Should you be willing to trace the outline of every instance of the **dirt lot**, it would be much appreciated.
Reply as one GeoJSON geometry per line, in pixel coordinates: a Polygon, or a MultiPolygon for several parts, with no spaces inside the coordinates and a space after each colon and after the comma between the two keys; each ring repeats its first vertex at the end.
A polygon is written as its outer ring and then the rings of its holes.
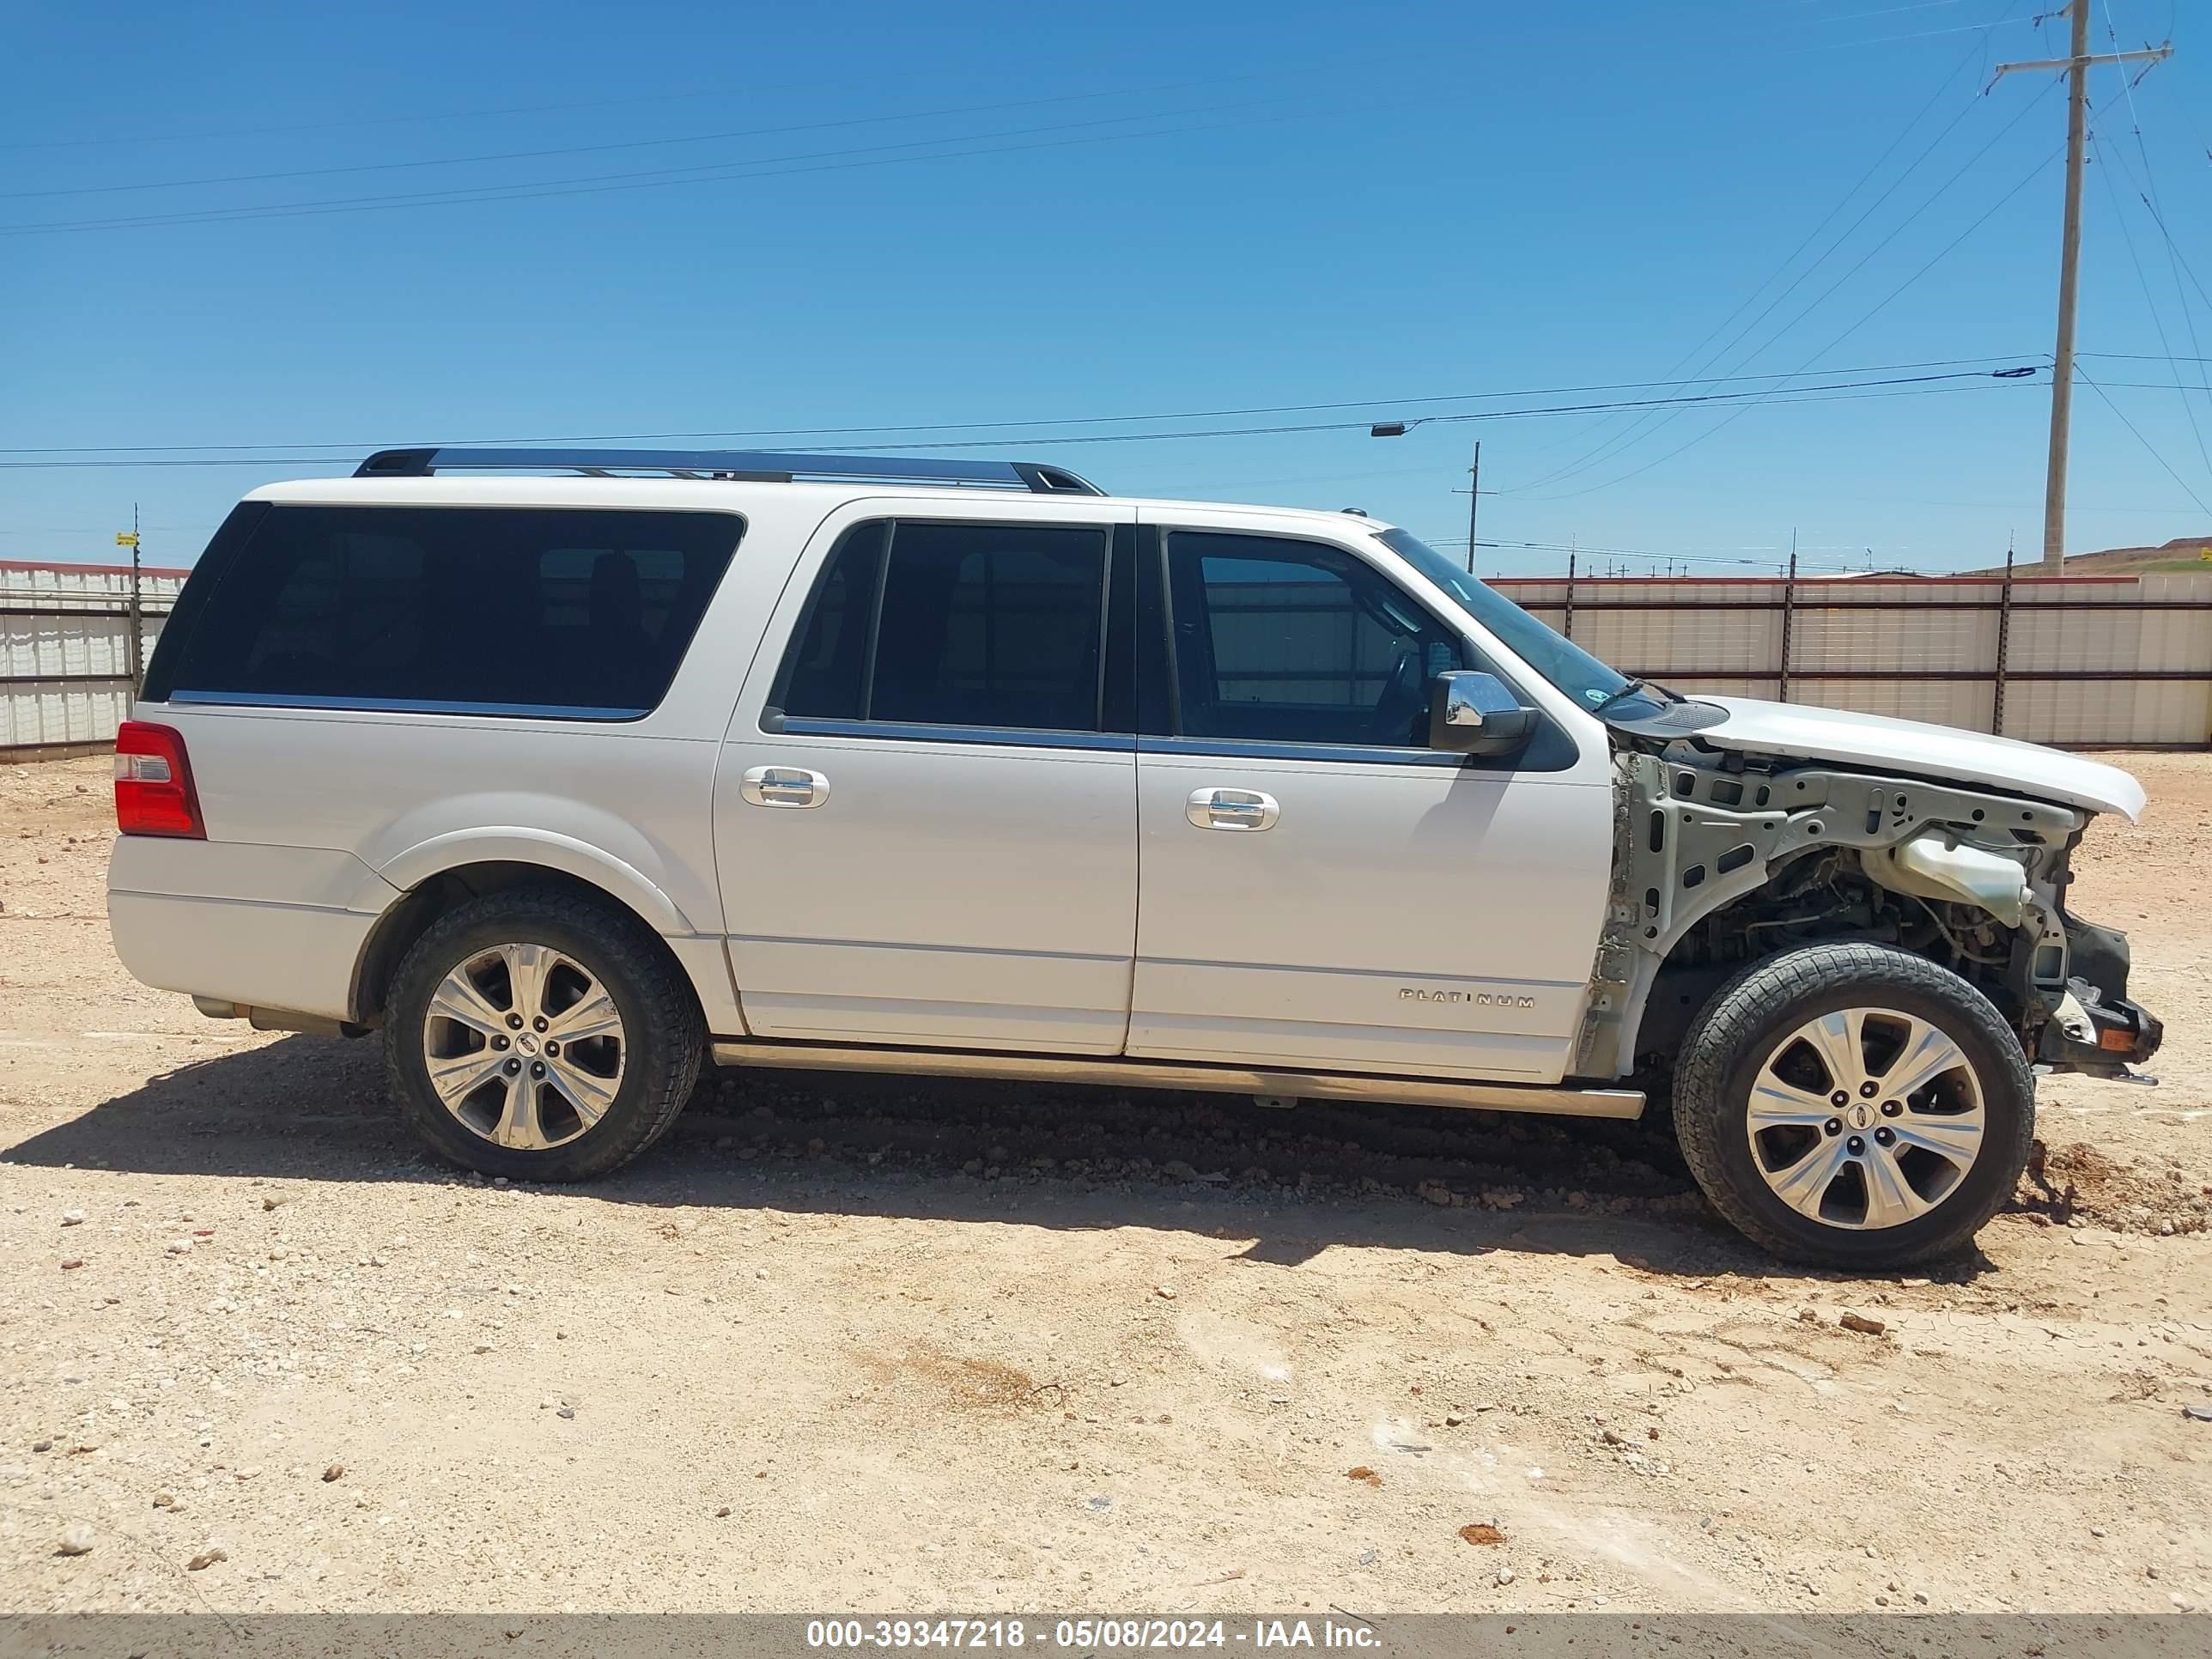
{"type": "Polygon", "coordinates": [[[710,1078],[666,1142],[619,1178],[582,1191],[488,1187],[424,1162],[384,1102],[377,1045],[246,1033],[131,981],[109,951],[100,896],[110,813],[102,760],[0,770],[0,1606],[9,1609],[796,1609],[1081,1611],[2018,1608],[2158,1611],[2212,1607],[2212,1425],[2182,1411],[2212,1403],[2211,757],[2136,757],[2154,803],[2142,828],[2100,825],[2081,859],[2080,908],[2134,931],[2137,994],[2171,1022],[2157,1091],[2061,1079],[2044,1085],[2044,1161],[1968,1261],[1898,1283],[1778,1270],[1711,1220],[1665,1146],[1638,1128],[1003,1087],[775,1077],[710,1078]]]}

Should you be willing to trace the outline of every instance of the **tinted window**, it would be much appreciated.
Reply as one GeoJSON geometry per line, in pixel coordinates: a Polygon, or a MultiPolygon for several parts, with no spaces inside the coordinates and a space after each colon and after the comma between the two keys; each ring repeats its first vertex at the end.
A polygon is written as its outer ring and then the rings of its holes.
{"type": "Polygon", "coordinates": [[[787,713],[826,718],[858,719],[862,715],[869,643],[888,525],[877,520],[848,531],[833,550],[801,629],[799,646],[787,656],[773,702],[787,713]]]}
{"type": "Polygon", "coordinates": [[[390,704],[471,705],[580,717],[636,717],[663,698],[743,530],[730,514],[550,509],[276,507],[267,512],[244,545],[193,579],[215,580],[172,665],[164,663],[161,696],[177,691],[390,704]]]}
{"type": "Polygon", "coordinates": [[[1463,665],[1459,641],[1377,572],[1349,554],[1317,544],[1258,537],[1176,532],[1168,538],[1168,562],[1181,730],[1185,735],[1294,742],[1419,746],[1425,743],[1429,682],[1438,673],[1463,665]]]}
{"type": "Polygon", "coordinates": [[[887,553],[879,526],[850,531],[834,551],[783,676],[782,706],[787,715],[1058,731],[1099,730],[1100,653],[1108,536],[1103,530],[1018,526],[901,522],[889,529],[887,553]],[[870,628],[869,605],[881,607],[870,628]]]}

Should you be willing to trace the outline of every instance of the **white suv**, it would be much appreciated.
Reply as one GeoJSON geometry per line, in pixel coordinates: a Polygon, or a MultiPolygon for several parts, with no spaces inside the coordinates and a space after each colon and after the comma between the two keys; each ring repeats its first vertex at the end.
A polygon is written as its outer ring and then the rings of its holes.
{"type": "Polygon", "coordinates": [[[1016,1077],[1632,1118],[1664,1081],[1688,1164],[1720,1213],[1773,1251],[1852,1267],[1904,1262],[1959,1247],[2012,1192],[2033,1136],[2033,1065],[2117,1073],[2157,1047],[2160,1024],[2127,999],[2125,939],[2067,913],[2068,857],[2093,813],[2142,807],[2134,779],[2084,758],[1959,731],[1807,708],[1680,696],[1618,675],[1406,533],[1362,515],[1109,497],[1070,473],[1035,465],[717,453],[410,450],[374,455],[353,477],[258,489],[233,511],[186,583],[118,745],[110,909],[118,951],[139,978],[263,1027],[382,1035],[399,1104],[436,1151],[478,1171],[541,1181],[599,1176],[647,1147],[685,1103],[701,1062],[1016,1077]]]}

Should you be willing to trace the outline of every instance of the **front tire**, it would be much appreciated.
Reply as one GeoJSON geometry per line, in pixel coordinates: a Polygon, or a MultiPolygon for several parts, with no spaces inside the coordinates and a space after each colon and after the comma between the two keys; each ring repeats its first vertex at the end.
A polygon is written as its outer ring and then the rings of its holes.
{"type": "Polygon", "coordinates": [[[466,1169],[514,1180],[572,1182],[604,1176],[642,1152],[672,1124],[692,1091],[704,1048],[703,1024],[691,988],[642,924],[613,905],[555,890],[510,890],[473,900],[434,921],[400,963],[387,1001],[384,1044],[392,1092],[404,1115],[436,1152],[466,1169]]]}
{"type": "Polygon", "coordinates": [[[1692,1172],[1716,1211],[1753,1240],[1784,1259],[1859,1270],[1894,1267],[1960,1250],[2011,1194],[2025,1166],[2034,1133],[2033,1081],[2022,1045],[1997,1010],[1974,986],[1934,963],[1898,950],[1862,943],[1811,946],[1757,963],[1721,988],[1692,1025],[1679,1060],[1674,1101],[1677,1136],[1692,1172]]]}

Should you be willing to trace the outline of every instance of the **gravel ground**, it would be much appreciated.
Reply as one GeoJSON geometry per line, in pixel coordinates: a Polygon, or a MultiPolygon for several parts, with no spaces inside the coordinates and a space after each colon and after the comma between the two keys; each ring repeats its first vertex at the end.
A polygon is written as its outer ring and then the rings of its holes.
{"type": "Polygon", "coordinates": [[[1275,1113],[1221,1098],[764,1073],[710,1077],[666,1141],[618,1177],[586,1189],[536,1190],[465,1180],[420,1157],[384,1099],[376,1045],[247,1033],[130,981],[109,951],[100,896],[110,820],[104,760],[0,769],[0,1607],[9,1610],[2121,1610],[2212,1607],[2212,1424],[2184,1413],[2212,1401],[2212,1023],[2205,997],[2212,887],[2212,756],[2128,756],[2154,799],[2142,827],[2099,824],[2078,861],[2082,912],[2134,931],[2136,994],[2170,1022],[2160,1089],[2048,1080],[2039,1164],[1974,1256],[1923,1277],[1876,1281],[1778,1268],[1711,1220],[1667,1144],[1642,1127],[1319,1106],[1275,1113]]]}

